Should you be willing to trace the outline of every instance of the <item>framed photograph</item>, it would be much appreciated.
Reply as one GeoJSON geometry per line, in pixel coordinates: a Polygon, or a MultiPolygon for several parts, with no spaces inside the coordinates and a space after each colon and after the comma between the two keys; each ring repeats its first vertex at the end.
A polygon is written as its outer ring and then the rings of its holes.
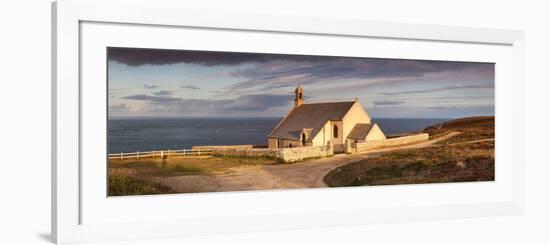
{"type": "Polygon", "coordinates": [[[169,6],[146,0],[132,1],[131,6],[117,1],[62,0],[52,4],[53,101],[52,218],[53,238],[58,243],[145,239],[240,232],[521,214],[524,209],[523,110],[523,55],[524,35],[522,31],[381,22],[186,10],[185,4],[175,2],[169,6]]]}

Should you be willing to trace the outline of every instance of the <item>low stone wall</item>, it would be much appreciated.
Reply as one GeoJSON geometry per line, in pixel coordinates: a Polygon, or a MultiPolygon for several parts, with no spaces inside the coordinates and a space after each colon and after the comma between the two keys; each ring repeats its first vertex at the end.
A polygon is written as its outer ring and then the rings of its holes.
{"type": "Polygon", "coordinates": [[[252,149],[253,147],[253,145],[214,145],[212,146],[192,146],[192,150],[205,149],[252,149]]]}
{"type": "Polygon", "coordinates": [[[351,149],[347,149],[349,153],[362,152],[378,148],[390,147],[409,144],[423,141],[427,141],[429,139],[429,135],[427,133],[419,134],[399,137],[380,140],[368,141],[359,143],[355,143],[351,144],[351,149]]]}
{"type": "Polygon", "coordinates": [[[252,157],[266,157],[277,158],[278,156],[277,149],[261,148],[214,148],[214,150],[213,154],[217,156],[231,156],[252,157]]]}
{"type": "MultiPolygon", "coordinates": [[[[255,148],[251,145],[234,145],[230,146],[196,146],[192,147],[193,150],[204,149],[213,149],[213,155],[220,156],[256,157],[265,157],[277,159],[283,162],[288,163],[299,161],[310,158],[317,158],[330,156],[334,155],[334,148],[332,145],[328,146],[311,146],[287,148],[255,148]]],[[[344,147],[346,153],[355,153],[362,152],[378,148],[390,147],[409,144],[429,140],[429,135],[425,133],[419,134],[381,140],[376,140],[357,143],[352,143],[348,142],[344,147]]]]}
{"type": "Polygon", "coordinates": [[[294,162],[310,158],[317,158],[331,156],[334,154],[332,147],[326,146],[304,146],[306,147],[286,148],[277,149],[278,153],[278,158],[282,160],[287,163],[294,162]]]}
{"type": "Polygon", "coordinates": [[[285,163],[289,163],[311,158],[324,157],[333,155],[333,151],[332,147],[324,146],[305,146],[307,147],[285,148],[276,148],[272,149],[268,148],[214,148],[214,155],[219,156],[228,156],[251,157],[268,157],[278,159],[285,163]]]}

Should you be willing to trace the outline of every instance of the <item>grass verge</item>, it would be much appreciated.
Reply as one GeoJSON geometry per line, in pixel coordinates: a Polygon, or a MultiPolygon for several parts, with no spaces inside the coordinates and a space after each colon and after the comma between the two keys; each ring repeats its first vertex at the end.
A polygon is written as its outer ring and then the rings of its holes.
{"type": "Polygon", "coordinates": [[[205,175],[223,173],[232,173],[231,168],[258,165],[268,165],[277,164],[277,160],[263,157],[233,157],[227,156],[221,157],[217,157],[184,158],[146,159],[141,159],[109,160],[109,172],[132,172],[125,175],[138,176],[167,177],[189,175],[205,175]]]}
{"type": "Polygon", "coordinates": [[[133,176],[117,175],[110,175],[108,184],[109,190],[109,196],[116,196],[139,195],[162,194],[174,193],[171,188],[144,178],[138,178],[133,176]]]}

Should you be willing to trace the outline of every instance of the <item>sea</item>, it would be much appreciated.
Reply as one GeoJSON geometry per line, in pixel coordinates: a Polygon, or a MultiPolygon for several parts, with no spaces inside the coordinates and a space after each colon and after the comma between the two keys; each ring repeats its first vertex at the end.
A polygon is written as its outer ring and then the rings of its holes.
{"type": "MultiPolygon", "coordinates": [[[[114,153],[159,150],[176,149],[189,149],[193,146],[200,145],[235,145],[242,144],[267,145],[267,135],[282,118],[117,118],[108,120],[108,153],[114,153]]],[[[451,119],[401,118],[375,118],[374,120],[380,127],[385,134],[389,135],[421,131],[426,127],[446,121],[451,119]]]]}

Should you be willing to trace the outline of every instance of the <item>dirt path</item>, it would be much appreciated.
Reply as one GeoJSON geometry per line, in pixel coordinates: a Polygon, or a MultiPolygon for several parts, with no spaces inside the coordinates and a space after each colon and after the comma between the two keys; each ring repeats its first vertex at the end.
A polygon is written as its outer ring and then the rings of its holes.
{"type": "Polygon", "coordinates": [[[229,174],[208,176],[201,175],[193,176],[180,176],[156,179],[160,182],[171,187],[176,191],[181,193],[190,192],[236,191],[278,189],[305,188],[326,187],[323,179],[325,175],[333,169],[351,162],[358,161],[367,158],[369,154],[377,153],[382,153],[392,151],[430,147],[435,143],[442,141],[459,134],[459,132],[451,132],[443,136],[432,140],[403,146],[373,150],[361,153],[353,154],[342,154],[327,158],[305,161],[292,164],[269,165],[259,166],[251,166],[236,168],[232,168],[233,173],[229,174]]]}
{"type": "Polygon", "coordinates": [[[488,142],[495,141],[495,139],[493,138],[489,139],[485,139],[477,140],[462,142],[448,144],[448,146],[461,145],[467,144],[471,144],[483,142],[488,142]]]}

